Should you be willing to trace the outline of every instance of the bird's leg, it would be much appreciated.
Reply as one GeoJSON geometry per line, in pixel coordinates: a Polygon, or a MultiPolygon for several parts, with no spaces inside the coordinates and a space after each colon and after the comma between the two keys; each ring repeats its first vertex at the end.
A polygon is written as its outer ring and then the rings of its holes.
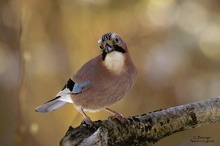
{"type": "Polygon", "coordinates": [[[112,114],[114,115],[109,117],[111,119],[117,118],[120,122],[121,120],[121,123],[125,123],[127,121],[126,117],[125,117],[121,114],[111,109],[107,108],[104,109],[112,114]]]}
{"type": "Polygon", "coordinates": [[[78,111],[83,115],[84,119],[83,121],[91,127],[93,127],[93,123],[90,118],[90,117],[87,116],[83,110],[84,109],[80,107],[79,109],[78,107],[78,111]]]}

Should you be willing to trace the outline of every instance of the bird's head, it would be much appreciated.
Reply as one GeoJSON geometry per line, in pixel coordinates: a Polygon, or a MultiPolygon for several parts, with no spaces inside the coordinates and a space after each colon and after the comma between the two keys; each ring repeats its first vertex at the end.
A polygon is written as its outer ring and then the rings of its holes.
{"type": "Polygon", "coordinates": [[[102,59],[105,60],[106,55],[115,51],[118,52],[122,53],[126,53],[127,49],[127,45],[126,44],[119,36],[119,35],[113,32],[111,32],[104,34],[98,41],[98,45],[100,48],[102,52],[102,59]]]}
{"type": "Polygon", "coordinates": [[[129,58],[127,47],[126,43],[119,37],[120,36],[115,33],[112,32],[104,34],[98,41],[98,44],[101,50],[102,54],[102,59],[105,66],[114,73],[118,74],[125,70],[125,64],[126,58],[129,58]]]}

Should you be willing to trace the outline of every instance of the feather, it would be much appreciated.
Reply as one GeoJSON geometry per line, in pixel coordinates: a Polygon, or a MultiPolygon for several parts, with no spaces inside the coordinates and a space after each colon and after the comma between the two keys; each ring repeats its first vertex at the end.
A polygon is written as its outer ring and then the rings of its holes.
{"type": "Polygon", "coordinates": [[[46,113],[57,109],[63,106],[69,102],[66,102],[59,99],[62,97],[57,97],[53,99],[40,106],[35,109],[36,112],[46,113]]]}
{"type": "Polygon", "coordinates": [[[90,82],[91,81],[86,81],[82,83],[75,83],[73,88],[72,93],[77,94],[81,93],[83,91],[83,87],[84,89],[90,82]]]}
{"type": "Polygon", "coordinates": [[[63,89],[57,94],[55,98],[36,108],[35,111],[45,113],[55,110],[63,106],[68,103],[73,103],[73,101],[71,99],[70,94],[75,93],[73,94],[78,94],[82,92],[84,87],[86,87],[90,82],[91,81],[87,81],[82,83],[74,83],[70,78],[67,83],[65,85],[63,89]],[[72,90],[74,91],[71,91],[72,90]]]}
{"type": "Polygon", "coordinates": [[[63,101],[69,103],[73,103],[72,99],[71,98],[69,93],[68,95],[62,96],[58,99],[56,100],[63,101]]]}

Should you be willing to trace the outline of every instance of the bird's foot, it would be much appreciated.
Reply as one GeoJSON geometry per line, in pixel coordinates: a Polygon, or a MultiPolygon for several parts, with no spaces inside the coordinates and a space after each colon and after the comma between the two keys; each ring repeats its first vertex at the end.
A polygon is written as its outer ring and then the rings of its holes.
{"type": "Polygon", "coordinates": [[[124,123],[128,121],[128,119],[121,114],[111,109],[107,108],[105,108],[105,110],[113,114],[113,115],[108,117],[108,119],[116,119],[114,118],[118,119],[121,123],[124,123]]]}
{"type": "Polygon", "coordinates": [[[127,118],[122,115],[123,114],[118,113],[114,113],[114,115],[109,116],[108,119],[117,119],[122,123],[126,123],[128,121],[127,118]]]}
{"type": "Polygon", "coordinates": [[[89,117],[87,115],[87,117],[83,119],[82,123],[84,123],[89,126],[92,127],[94,126],[93,123],[89,117]]]}

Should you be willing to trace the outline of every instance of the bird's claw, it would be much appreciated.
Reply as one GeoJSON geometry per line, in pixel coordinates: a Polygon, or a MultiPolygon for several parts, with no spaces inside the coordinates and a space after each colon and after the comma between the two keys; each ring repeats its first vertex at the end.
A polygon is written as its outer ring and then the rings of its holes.
{"type": "Polygon", "coordinates": [[[115,114],[108,117],[108,119],[118,119],[121,123],[125,123],[129,120],[121,114],[119,113],[115,113],[115,114]]]}
{"type": "Polygon", "coordinates": [[[82,123],[84,123],[90,127],[94,127],[94,125],[90,118],[88,117],[87,117],[83,119],[82,123]]]}

